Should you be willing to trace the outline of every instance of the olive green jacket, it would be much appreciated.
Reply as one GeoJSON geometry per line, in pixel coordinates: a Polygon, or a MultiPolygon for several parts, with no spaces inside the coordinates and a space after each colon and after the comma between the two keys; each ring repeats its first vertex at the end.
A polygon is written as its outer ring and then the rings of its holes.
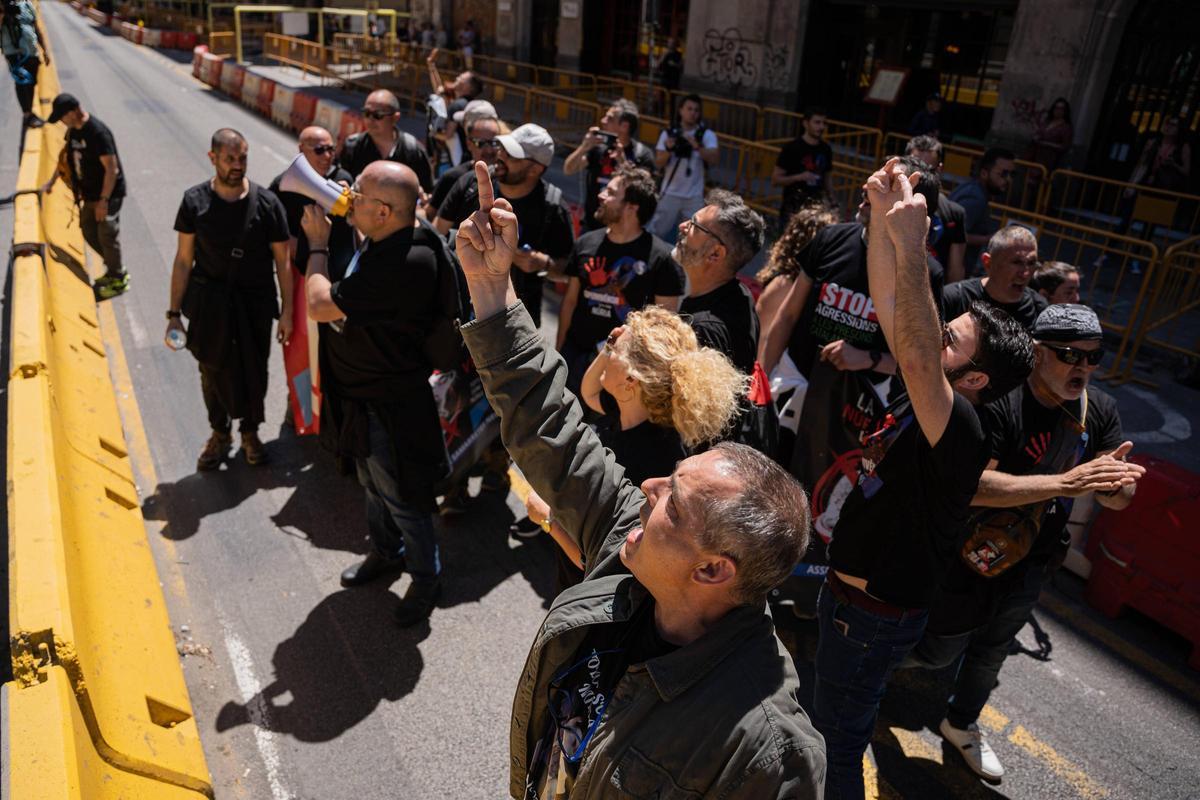
{"type": "MultiPolygon", "coordinates": [[[[612,693],[605,714],[585,752],[571,797],[587,800],[626,798],[822,798],[825,769],[824,743],[797,702],[799,683],[791,658],[774,633],[773,622],[765,606],[742,606],[730,612],[700,639],[663,656],[632,665],[612,693]]],[[[567,371],[563,360],[546,346],[522,304],[461,328],[491,403],[500,418],[503,442],[532,487],[547,501],[565,530],[575,532],[585,559],[586,579],[557,597],[536,636],[518,684],[511,721],[510,795],[524,798],[530,754],[547,727],[547,686],[554,674],[572,659],[593,626],[624,622],[652,598],[623,565],[618,554],[627,533],[638,524],[644,494],[624,478],[624,470],[583,421],[580,403],[564,389],[567,371]]]]}

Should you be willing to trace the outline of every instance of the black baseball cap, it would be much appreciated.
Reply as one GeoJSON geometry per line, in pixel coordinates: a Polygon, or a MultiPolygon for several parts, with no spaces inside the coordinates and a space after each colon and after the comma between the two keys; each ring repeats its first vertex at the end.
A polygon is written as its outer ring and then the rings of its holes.
{"type": "Polygon", "coordinates": [[[79,108],[81,103],[72,95],[67,93],[59,93],[52,102],[52,111],[48,119],[49,123],[56,123],[60,121],[64,115],[79,108]]]}

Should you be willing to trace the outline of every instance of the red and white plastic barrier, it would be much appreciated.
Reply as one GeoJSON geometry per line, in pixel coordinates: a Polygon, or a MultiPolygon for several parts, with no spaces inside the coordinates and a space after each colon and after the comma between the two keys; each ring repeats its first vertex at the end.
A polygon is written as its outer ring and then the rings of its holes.
{"type": "Polygon", "coordinates": [[[340,130],[343,116],[346,106],[328,99],[320,99],[316,105],[312,124],[323,128],[336,138],[340,130]]]}
{"type": "Polygon", "coordinates": [[[293,102],[294,98],[297,93],[294,89],[280,85],[276,85],[273,97],[270,116],[275,123],[283,127],[290,127],[293,102]]]}
{"type": "Polygon", "coordinates": [[[205,51],[201,56],[200,72],[198,76],[201,81],[215,88],[219,88],[221,79],[222,68],[225,58],[224,56],[215,55],[205,51]]]}
{"type": "Polygon", "coordinates": [[[235,100],[240,100],[242,85],[246,72],[245,67],[232,61],[228,61],[223,65],[219,87],[222,92],[235,100]]]}

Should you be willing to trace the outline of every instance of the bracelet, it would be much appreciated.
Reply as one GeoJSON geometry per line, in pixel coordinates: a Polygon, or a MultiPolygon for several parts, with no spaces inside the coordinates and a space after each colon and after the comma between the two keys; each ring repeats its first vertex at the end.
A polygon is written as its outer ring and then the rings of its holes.
{"type": "Polygon", "coordinates": [[[552,524],[553,526],[552,511],[546,518],[540,525],[544,532],[549,533],[551,532],[552,524]]]}
{"type": "Polygon", "coordinates": [[[170,309],[166,311],[166,319],[170,320],[175,319],[179,319],[183,316],[181,310],[170,309]]]}

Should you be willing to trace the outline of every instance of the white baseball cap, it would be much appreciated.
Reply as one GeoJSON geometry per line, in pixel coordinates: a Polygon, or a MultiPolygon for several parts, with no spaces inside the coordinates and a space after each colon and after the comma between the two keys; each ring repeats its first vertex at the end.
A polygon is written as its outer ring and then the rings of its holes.
{"type": "Polygon", "coordinates": [[[518,159],[530,159],[547,167],[551,164],[554,154],[554,143],[552,138],[544,128],[535,124],[528,123],[518,127],[509,134],[503,134],[496,138],[510,157],[518,159]]]}

